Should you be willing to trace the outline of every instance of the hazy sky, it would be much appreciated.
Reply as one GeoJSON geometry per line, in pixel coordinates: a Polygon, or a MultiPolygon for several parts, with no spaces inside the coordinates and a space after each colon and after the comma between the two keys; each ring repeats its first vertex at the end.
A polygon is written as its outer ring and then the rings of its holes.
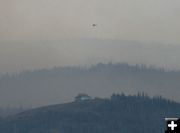
{"type": "MultiPolygon", "coordinates": [[[[46,68],[57,66],[78,65],[94,64],[100,62],[126,62],[132,64],[141,64],[154,65],[160,67],[173,68],[180,69],[180,51],[180,0],[0,0],[0,73],[13,72],[18,72],[24,70],[28,70],[46,68]],[[98,25],[95,27],[91,26],[94,22],[98,25]]],[[[26,101],[26,95],[20,93],[20,91],[16,91],[10,95],[11,91],[1,88],[1,97],[12,99],[12,104],[15,100],[12,98],[23,98],[20,96],[25,96],[22,101],[26,101]],[[12,94],[16,96],[11,97],[12,94]]],[[[68,95],[61,91],[61,95],[66,97],[68,95]]],[[[50,90],[50,91],[53,97],[55,92],[50,90]]],[[[42,94],[34,91],[34,94],[42,94]]],[[[44,99],[48,100],[45,94],[44,99]]],[[[8,100],[0,100],[3,101],[8,102],[8,100]]]]}
{"type": "Polygon", "coordinates": [[[89,40],[89,45],[83,46],[83,44],[79,45],[78,41],[73,44],[69,42],[72,45],[63,45],[67,43],[61,41],[64,39],[91,38],[104,39],[133,40],[149,42],[159,42],[180,45],[180,0],[0,0],[0,73],[5,72],[12,72],[27,69],[47,67],[62,65],[83,64],[107,60],[110,61],[120,61],[138,63],[157,64],[161,66],[167,66],[180,67],[176,59],[180,58],[180,54],[178,54],[177,46],[175,47],[158,48],[158,51],[153,45],[151,48],[136,48],[136,51],[132,50],[132,47],[124,47],[110,46],[111,44],[107,46],[101,45],[105,42],[96,42],[98,46],[91,46],[91,42],[95,42],[89,40]],[[98,23],[97,27],[92,27],[92,23],[98,23]],[[41,43],[46,41],[46,44],[41,43]],[[142,52],[145,49],[146,52],[142,52]]]}
{"type": "Polygon", "coordinates": [[[180,1],[178,0],[0,0],[0,41],[24,41],[55,40],[61,38],[105,38],[129,40],[140,40],[164,42],[180,43],[180,1]],[[98,27],[95,28],[91,27],[92,23],[97,23],[98,27]]]}
{"type": "Polygon", "coordinates": [[[132,64],[143,64],[152,65],[160,67],[164,67],[174,69],[180,69],[180,61],[179,63],[180,55],[180,45],[163,44],[153,43],[143,43],[132,41],[108,40],[86,39],[71,39],[69,40],[61,40],[56,42],[52,42],[26,43],[3,43],[0,47],[0,73],[7,72],[17,72],[24,70],[28,70],[46,68],[50,68],[56,66],[81,65],[88,65],[97,63],[102,62],[106,63],[111,62],[126,62],[132,64]]]}

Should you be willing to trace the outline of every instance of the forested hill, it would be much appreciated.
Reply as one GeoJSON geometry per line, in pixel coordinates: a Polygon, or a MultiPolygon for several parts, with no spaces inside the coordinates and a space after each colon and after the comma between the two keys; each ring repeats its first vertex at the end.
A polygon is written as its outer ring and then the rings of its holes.
{"type": "Polygon", "coordinates": [[[12,76],[8,75],[4,75],[0,80],[0,104],[3,105],[11,104],[13,105],[28,105],[37,106],[48,105],[61,102],[69,102],[73,100],[72,98],[79,92],[86,93],[92,95],[92,96],[107,97],[115,92],[117,93],[124,92],[130,94],[135,94],[139,91],[142,92],[146,92],[151,95],[161,95],[170,99],[176,100],[180,102],[179,92],[180,84],[179,80],[180,78],[180,72],[176,71],[166,71],[162,69],[149,68],[141,65],[133,66],[126,64],[103,64],[101,63],[87,68],[83,67],[60,67],[49,69],[45,69],[33,71],[28,71],[17,74],[12,76]]]}
{"type": "Polygon", "coordinates": [[[134,96],[126,96],[123,94],[121,95],[112,95],[110,99],[96,99],[85,101],[78,101],[64,104],[48,106],[40,108],[27,111],[14,116],[9,117],[0,122],[0,132],[3,133],[160,133],[164,132],[165,124],[165,117],[180,117],[180,104],[170,101],[163,99],[160,97],[154,98],[150,98],[144,95],[134,96]]]}

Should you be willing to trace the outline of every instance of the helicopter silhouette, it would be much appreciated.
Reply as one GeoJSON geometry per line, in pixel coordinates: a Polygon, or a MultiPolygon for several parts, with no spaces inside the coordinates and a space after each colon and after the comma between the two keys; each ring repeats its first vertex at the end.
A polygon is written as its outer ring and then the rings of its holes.
{"type": "Polygon", "coordinates": [[[92,24],[93,27],[96,27],[98,25],[96,24],[92,24]]]}

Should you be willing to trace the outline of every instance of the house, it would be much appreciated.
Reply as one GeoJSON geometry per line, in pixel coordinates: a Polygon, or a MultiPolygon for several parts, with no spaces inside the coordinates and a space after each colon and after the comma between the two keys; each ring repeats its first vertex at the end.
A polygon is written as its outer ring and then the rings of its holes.
{"type": "Polygon", "coordinates": [[[88,96],[90,95],[84,94],[79,94],[75,97],[75,101],[83,101],[92,100],[92,97],[88,96]]]}

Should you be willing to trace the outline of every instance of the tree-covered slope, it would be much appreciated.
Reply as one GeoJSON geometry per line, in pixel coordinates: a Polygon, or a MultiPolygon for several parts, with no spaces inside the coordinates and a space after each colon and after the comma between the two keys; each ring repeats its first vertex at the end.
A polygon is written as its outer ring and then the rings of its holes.
{"type": "Polygon", "coordinates": [[[87,101],[75,102],[57,105],[48,106],[27,111],[14,116],[9,117],[3,120],[0,124],[0,132],[3,133],[160,133],[164,132],[165,124],[164,117],[180,117],[180,104],[160,98],[150,98],[146,96],[142,95],[134,96],[116,95],[112,95],[110,99],[95,99],[87,101]]]}
{"type": "Polygon", "coordinates": [[[134,94],[138,92],[146,92],[151,95],[162,95],[162,96],[170,99],[172,98],[180,102],[179,92],[180,84],[179,80],[180,78],[180,71],[166,71],[162,69],[151,68],[143,66],[131,66],[127,64],[105,64],[99,63],[99,64],[92,66],[88,68],[82,67],[61,67],[49,69],[45,69],[28,72],[24,72],[14,75],[5,75],[0,78],[0,105],[4,105],[17,106],[21,105],[30,106],[28,105],[36,106],[49,105],[60,102],[62,103],[72,101],[72,99],[76,94],[80,92],[89,94],[95,96],[106,97],[115,92],[117,93],[124,92],[128,94],[134,94]]]}

